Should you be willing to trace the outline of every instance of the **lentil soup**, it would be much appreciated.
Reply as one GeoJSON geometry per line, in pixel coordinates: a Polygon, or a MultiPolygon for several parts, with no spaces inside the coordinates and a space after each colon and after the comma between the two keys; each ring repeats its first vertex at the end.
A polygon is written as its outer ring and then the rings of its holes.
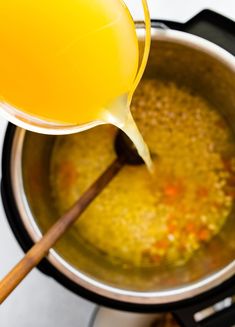
{"type": "MultiPolygon", "coordinates": [[[[232,209],[235,192],[235,147],[232,132],[223,117],[203,98],[173,84],[160,81],[155,80],[144,80],[139,87],[133,99],[132,110],[136,122],[154,157],[155,173],[151,176],[145,166],[125,166],[122,170],[83,214],[75,226],[78,234],[87,246],[92,247],[117,264],[141,267],[165,264],[175,266],[183,265],[202,246],[208,242],[220,231],[232,209]]],[[[117,130],[111,125],[103,125],[91,130],[74,135],[58,137],[54,146],[51,162],[51,186],[55,204],[60,214],[64,213],[106,168],[116,156],[113,145],[117,130]]]]}

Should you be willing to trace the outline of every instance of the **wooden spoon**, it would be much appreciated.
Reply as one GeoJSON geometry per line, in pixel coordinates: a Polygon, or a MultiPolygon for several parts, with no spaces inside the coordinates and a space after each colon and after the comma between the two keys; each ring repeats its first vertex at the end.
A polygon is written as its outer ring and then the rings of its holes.
{"type": "Polygon", "coordinates": [[[37,266],[44,257],[47,256],[49,251],[64,234],[75,222],[89,205],[102,191],[105,187],[121,169],[124,164],[129,164],[136,165],[144,163],[139,157],[136,150],[128,139],[124,136],[122,132],[119,132],[116,138],[115,147],[118,157],[114,161],[106,170],[90,187],[79,199],[72,208],[59,219],[48,231],[25,255],[22,259],[0,282],[0,303],[1,305],[4,301],[28,274],[33,268],[37,266]]]}

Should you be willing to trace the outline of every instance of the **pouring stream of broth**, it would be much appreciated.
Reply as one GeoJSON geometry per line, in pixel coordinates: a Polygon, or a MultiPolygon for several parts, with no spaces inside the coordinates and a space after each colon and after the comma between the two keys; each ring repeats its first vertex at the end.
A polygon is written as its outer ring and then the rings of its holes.
{"type": "Polygon", "coordinates": [[[149,149],[142,136],[134,120],[130,110],[130,107],[133,95],[144,73],[147,63],[149,55],[151,43],[151,22],[148,8],[148,4],[146,0],[142,0],[143,7],[145,16],[145,27],[146,31],[145,40],[145,45],[143,57],[137,76],[129,93],[118,98],[116,100],[110,107],[110,109],[103,113],[102,118],[107,122],[112,124],[116,126],[124,132],[131,140],[134,144],[140,156],[144,161],[150,172],[153,172],[153,165],[149,149]]]}

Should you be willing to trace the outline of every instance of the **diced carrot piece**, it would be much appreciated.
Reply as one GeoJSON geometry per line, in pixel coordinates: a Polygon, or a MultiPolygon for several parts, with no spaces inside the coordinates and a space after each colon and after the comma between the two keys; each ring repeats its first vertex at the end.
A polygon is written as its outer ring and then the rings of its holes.
{"type": "Polygon", "coordinates": [[[168,228],[169,233],[174,234],[174,232],[175,232],[177,228],[177,224],[174,222],[169,221],[167,225],[167,230],[168,228]]]}
{"type": "Polygon", "coordinates": [[[190,222],[186,224],[185,228],[186,232],[191,233],[196,233],[197,229],[197,226],[194,224],[196,223],[190,222]]]}
{"type": "Polygon", "coordinates": [[[208,188],[207,188],[203,186],[202,186],[198,188],[196,192],[197,197],[202,198],[204,198],[208,196],[209,192],[208,188]]]}
{"type": "Polygon", "coordinates": [[[213,202],[212,204],[216,209],[220,209],[224,206],[222,204],[217,202],[213,202]]]}
{"type": "Polygon", "coordinates": [[[158,255],[152,255],[150,258],[151,262],[157,264],[155,263],[160,263],[162,259],[162,257],[158,255]]]}
{"type": "Polygon", "coordinates": [[[159,263],[162,259],[163,258],[159,255],[155,254],[154,255],[149,251],[151,250],[147,249],[142,252],[142,256],[146,258],[149,262],[154,263],[159,263]]]}
{"type": "Polygon", "coordinates": [[[178,195],[180,190],[178,186],[173,184],[169,185],[167,185],[164,189],[164,194],[169,197],[174,197],[178,195]]]}
{"type": "Polygon", "coordinates": [[[180,198],[184,191],[184,187],[181,181],[170,181],[164,185],[162,190],[163,196],[163,202],[170,204],[174,202],[180,198]]]}
{"type": "Polygon", "coordinates": [[[198,236],[199,240],[204,241],[208,240],[210,237],[210,233],[208,229],[207,228],[203,228],[198,232],[198,236]]]}
{"type": "Polygon", "coordinates": [[[163,239],[158,241],[154,244],[154,248],[155,247],[159,249],[163,250],[167,249],[169,245],[169,241],[165,239],[163,239]]]}

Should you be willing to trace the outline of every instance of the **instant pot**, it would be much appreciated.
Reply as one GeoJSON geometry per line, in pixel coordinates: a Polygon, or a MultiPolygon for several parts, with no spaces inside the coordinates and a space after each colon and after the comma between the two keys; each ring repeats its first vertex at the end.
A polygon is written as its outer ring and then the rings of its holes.
{"type": "MultiPolygon", "coordinates": [[[[53,278],[75,293],[101,305],[127,311],[144,312],[158,312],[171,311],[181,326],[192,327],[197,326],[210,327],[231,327],[235,322],[235,306],[232,299],[235,294],[235,210],[232,211],[222,231],[206,246],[195,254],[193,258],[182,267],[165,269],[157,268],[148,269],[126,268],[118,268],[82,246],[78,236],[72,228],[56,245],[38,267],[43,273],[53,278]],[[226,298],[230,298],[230,305],[202,320],[198,313],[226,298]]],[[[201,95],[217,107],[235,132],[235,23],[226,18],[206,9],[185,24],[166,21],[152,21],[152,47],[149,61],[144,78],[158,78],[188,87],[194,92],[201,95]]],[[[9,124],[6,134],[3,151],[1,192],[4,206],[9,223],[21,247],[26,252],[55,221],[58,216],[50,197],[49,173],[50,157],[55,137],[28,132],[9,124]]],[[[140,38],[144,36],[144,28],[140,24],[138,29],[140,38]]]]}

